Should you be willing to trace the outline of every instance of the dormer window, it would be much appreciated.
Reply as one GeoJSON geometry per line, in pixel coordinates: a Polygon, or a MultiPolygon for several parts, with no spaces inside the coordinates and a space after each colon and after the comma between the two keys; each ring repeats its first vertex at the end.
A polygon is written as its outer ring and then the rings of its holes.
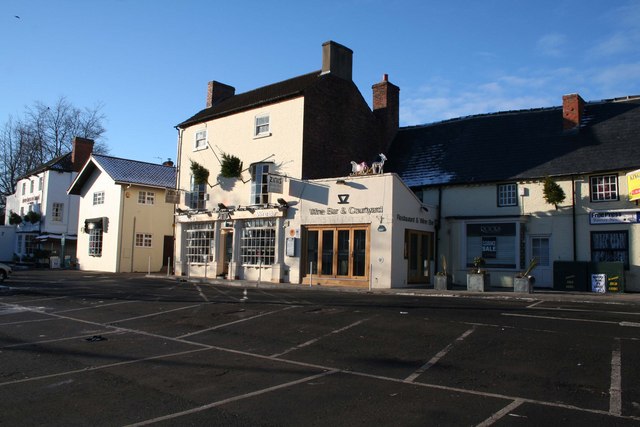
{"type": "Polygon", "coordinates": [[[207,145],[207,132],[206,130],[196,131],[194,145],[194,150],[206,149],[207,145]]]}
{"type": "Polygon", "coordinates": [[[255,117],[254,137],[263,137],[271,135],[270,130],[270,117],[268,114],[264,114],[255,117]]]}

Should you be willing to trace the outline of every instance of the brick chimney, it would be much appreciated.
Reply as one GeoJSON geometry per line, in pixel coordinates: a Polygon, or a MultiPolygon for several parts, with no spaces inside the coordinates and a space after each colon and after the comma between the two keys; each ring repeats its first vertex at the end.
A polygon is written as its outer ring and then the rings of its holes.
{"type": "Polygon", "coordinates": [[[206,102],[206,108],[209,108],[225,99],[232,97],[235,93],[235,88],[231,86],[215,81],[210,81],[208,84],[208,90],[206,102]]]}
{"type": "Polygon", "coordinates": [[[170,158],[168,159],[162,163],[162,166],[174,167],[174,163],[170,158]]]}
{"type": "Polygon", "coordinates": [[[378,119],[382,127],[383,133],[383,138],[381,150],[386,150],[398,131],[399,125],[399,96],[400,88],[388,81],[388,75],[384,73],[382,82],[372,85],[373,95],[373,112],[378,119]]]}
{"type": "Polygon", "coordinates": [[[333,41],[328,41],[322,44],[322,74],[331,74],[349,81],[352,81],[352,63],[353,51],[350,49],[333,41]]]}
{"type": "Polygon", "coordinates": [[[72,144],[72,151],[71,156],[72,168],[75,172],[79,172],[88,160],[92,153],[93,148],[94,144],[94,140],[86,138],[78,137],[74,137],[72,144]]]}
{"type": "Polygon", "coordinates": [[[578,128],[584,116],[584,109],[585,101],[577,94],[563,95],[563,130],[570,130],[578,128]]]}

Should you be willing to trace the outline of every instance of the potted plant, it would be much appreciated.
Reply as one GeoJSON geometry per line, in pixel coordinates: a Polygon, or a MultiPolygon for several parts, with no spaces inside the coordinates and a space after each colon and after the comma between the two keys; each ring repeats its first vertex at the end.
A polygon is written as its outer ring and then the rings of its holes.
{"type": "Polygon", "coordinates": [[[236,178],[240,177],[243,169],[243,164],[239,158],[233,155],[227,154],[223,152],[221,156],[222,157],[221,164],[221,170],[220,175],[225,178],[236,178]]]}
{"type": "Polygon", "coordinates": [[[485,271],[481,268],[486,264],[484,258],[478,256],[473,259],[473,268],[468,272],[467,277],[467,290],[472,291],[482,292],[486,291],[489,285],[490,279],[490,275],[485,271]]]}
{"type": "Polygon", "coordinates": [[[190,168],[193,176],[194,182],[197,185],[204,184],[208,184],[209,170],[200,164],[192,160],[191,159],[191,164],[190,168]]]}
{"type": "Polygon", "coordinates": [[[434,289],[439,290],[446,290],[450,287],[451,283],[451,276],[447,272],[447,266],[446,259],[444,255],[441,256],[442,261],[441,265],[443,270],[436,273],[435,278],[434,289]]]}
{"type": "Polygon", "coordinates": [[[12,211],[10,211],[9,220],[9,224],[12,225],[18,225],[22,223],[22,217],[16,213],[12,211]]]}
{"type": "Polygon", "coordinates": [[[550,204],[554,205],[556,210],[558,209],[558,205],[564,202],[566,196],[563,189],[557,183],[547,176],[544,181],[543,186],[543,196],[546,202],[550,204]]]}
{"type": "Polygon", "coordinates": [[[24,221],[26,222],[30,222],[32,224],[39,222],[41,218],[41,214],[33,211],[29,211],[24,217],[24,221]]]}
{"type": "Polygon", "coordinates": [[[538,259],[535,257],[531,259],[527,268],[524,272],[517,273],[514,278],[514,292],[527,293],[533,293],[533,285],[535,282],[535,278],[530,274],[533,270],[539,263],[538,259]]]}

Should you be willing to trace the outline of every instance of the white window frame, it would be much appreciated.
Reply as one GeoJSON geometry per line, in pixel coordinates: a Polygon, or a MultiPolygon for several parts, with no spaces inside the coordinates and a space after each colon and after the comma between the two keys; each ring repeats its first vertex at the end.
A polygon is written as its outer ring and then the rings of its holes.
{"type": "Polygon", "coordinates": [[[214,231],[213,222],[196,222],[185,225],[185,250],[184,252],[187,263],[199,263],[210,262],[213,260],[214,250],[214,231]]]}
{"type": "Polygon", "coordinates": [[[254,119],[254,138],[259,138],[271,136],[270,117],[270,113],[256,115],[254,119]]]}
{"type": "Polygon", "coordinates": [[[251,198],[250,204],[255,205],[268,203],[269,199],[268,184],[268,175],[273,169],[273,163],[265,162],[267,163],[256,163],[251,166],[251,198]]]}
{"type": "Polygon", "coordinates": [[[30,194],[33,194],[34,190],[34,184],[35,184],[34,180],[30,180],[29,183],[30,181],[30,194]]]}
{"type": "Polygon", "coordinates": [[[147,248],[151,248],[152,246],[152,234],[148,233],[136,233],[135,238],[135,246],[138,247],[147,248]]]}
{"type": "Polygon", "coordinates": [[[25,195],[26,193],[26,182],[22,182],[22,195],[25,195]]]}
{"type": "Polygon", "coordinates": [[[243,222],[241,241],[241,261],[242,265],[253,266],[261,265],[262,266],[275,264],[276,242],[276,220],[272,218],[247,220],[243,222]]]}
{"type": "Polygon", "coordinates": [[[153,205],[155,202],[155,194],[154,192],[146,191],[139,191],[138,200],[138,204],[142,204],[153,205]]]}
{"type": "Polygon", "coordinates": [[[497,188],[497,207],[509,207],[518,206],[518,190],[517,183],[506,183],[504,184],[499,184],[497,188]]]}
{"type": "Polygon", "coordinates": [[[54,202],[52,205],[52,212],[51,219],[52,221],[61,222],[63,221],[64,205],[64,203],[54,202]]]}
{"type": "Polygon", "coordinates": [[[193,150],[196,151],[206,149],[208,146],[208,138],[207,140],[208,134],[207,129],[203,129],[195,132],[194,139],[194,146],[193,150]]]}
{"type": "Polygon", "coordinates": [[[38,182],[38,191],[42,191],[43,179],[43,177],[39,177],[38,182]]]}
{"type": "Polygon", "coordinates": [[[610,174],[606,175],[591,176],[589,181],[590,185],[590,198],[592,202],[596,202],[619,201],[619,191],[618,178],[617,174],[610,174]]]}
{"type": "Polygon", "coordinates": [[[89,230],[88,255],[96,257],[101,257],[102,253],[103,239],[103,229],[100,227],[96,227],[89,230]]]}
{"type": "Polygon", "coordinates": [[[93,205],[99,205],[104,204],[105,198],[105,192],[103,191],[98,191],[93,193],[93,205]]]}

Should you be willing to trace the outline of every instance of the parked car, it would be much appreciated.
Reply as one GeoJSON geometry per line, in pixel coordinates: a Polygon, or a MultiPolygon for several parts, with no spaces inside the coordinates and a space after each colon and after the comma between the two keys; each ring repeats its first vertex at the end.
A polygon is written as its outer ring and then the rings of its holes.
{"type": "Polygon", "coordinates": [[[12,270],[10,266],[6,265],[7,264],[0,263],[0,282],[3,282],[12,272],[12,270]]]}

